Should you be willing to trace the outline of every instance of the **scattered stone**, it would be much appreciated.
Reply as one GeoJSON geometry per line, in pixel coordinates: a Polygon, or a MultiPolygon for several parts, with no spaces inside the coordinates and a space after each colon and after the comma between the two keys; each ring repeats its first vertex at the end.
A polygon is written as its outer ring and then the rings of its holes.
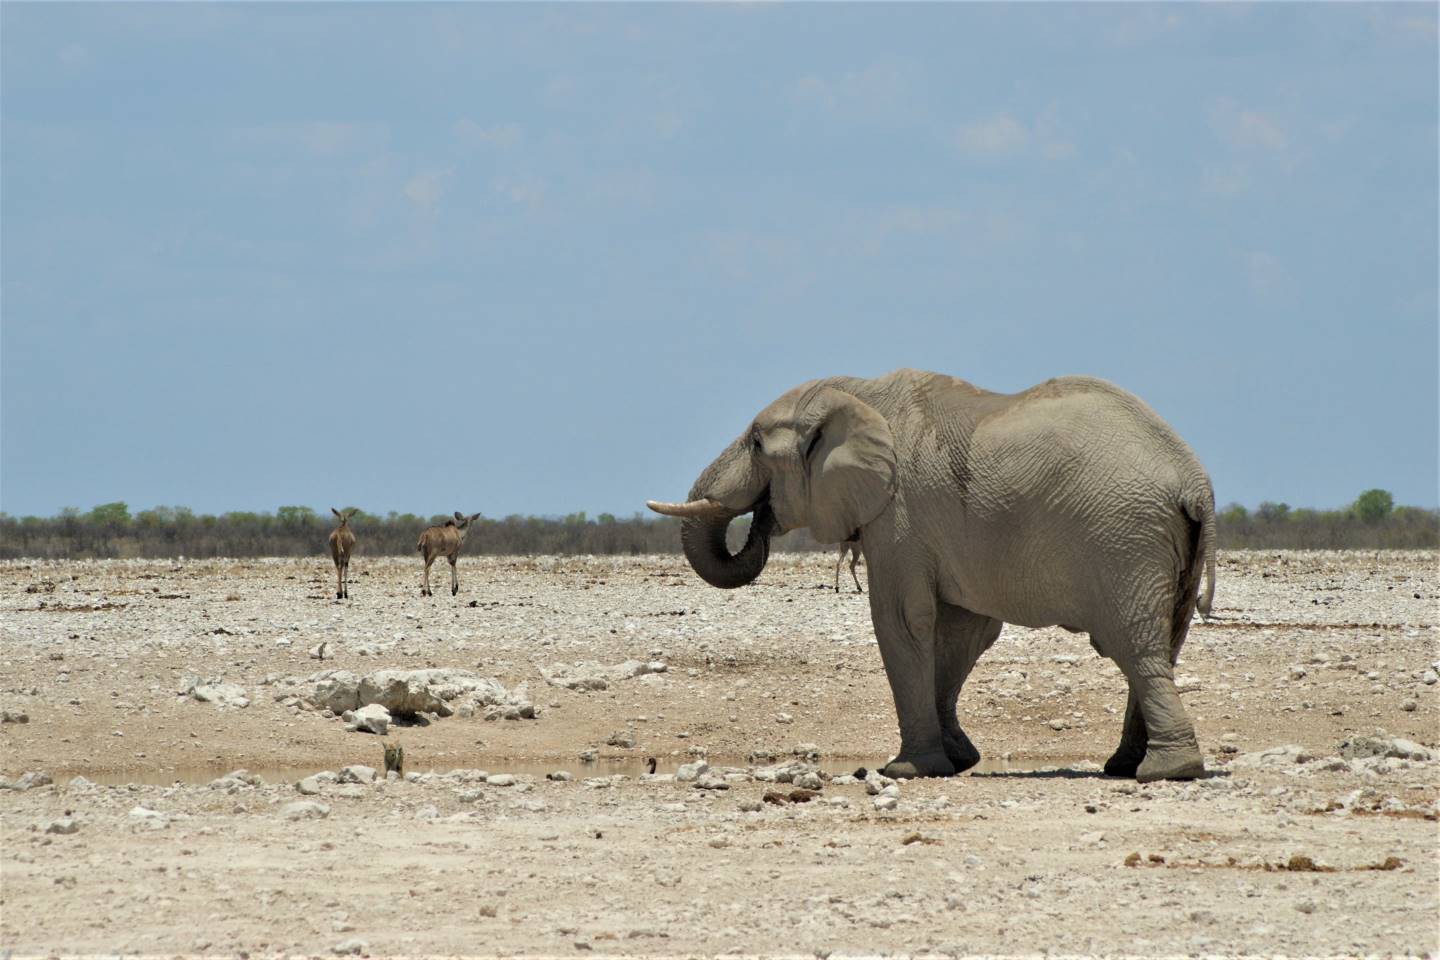
{"type": "Polygon", "coordinates": [[[44,833],[49,834],[68,835],[76,833],[79,828],[79,823],[72,817],[67,816],[47,822],[44,827],[44,833]]]}
{"type": "Polygon", "coordinates": [[[586,749],[579,752],[578,759],[583,763],[594,763],[599,755],[595,749],[586,749]]]}
{"type": "Polygon", "coordinates": [[[568,782],[574,779],[570,772],[563,770],[557,770],[546,774],[547,780],[558,782],[568,782]]]}
{"type": "Polygon", "coordinates": [[[1049,720],[1048,724],[1049,728],[1055,731],[1062,731],[1068,728],[1069,724],[1066,720],[1059,718],[1049,720]]]}
{"type": "Polygon", "coordinates": [[[286,819],[292,821],[327,818],[331,809],[326,805],[317,801],[307,800],[293,802],[284,806],[281,812],[286,819]]]}
{"type": "Polygon", "coordinates": [[[439,818],[439,810],[435,805],[429,804],[421,807],[416,810],[414,816],[418,820],[433,820],[439,818]]]}
{"type": "Polygon", "coordinates": [[[873,801],[874,808],[879,811],[890,811],[896,809],[898,805],[898,798],[894,796],[881,795],[876,797],[873,801]]]}
{"type": "Polygon", "coordinates": [[[820,794],[816,790],[797,788],[790,791],[786,798],[792,803],[807,803],[811,801],[820,794]]]}
{"type": "Polygon", "coordinates": [[[319,795],[321,791],[320,781],[313,775],[300,779],[295,786],[300,794],[310,796],[319,795]]]}
{"type": "Polygon", "coordinates": [[[27,724],[29,720],[28,714],[18,711],[4,710],[0,712],[0,723],[6,723],[27,724]]]}
{"type": "Polygon", "coordinates": [[[48,773],[30,770],[11,782],[0,778],[0,789],[9,789],[22,792],[34,788],[49,785],[53,782],[48,773]]]}
{"type": "Polygon", "coordinates": [[[180,687],[180,693],[197,701],[212,703],[222,707],[243,708],[248,706],[250,702],[244,689],[238,685],[218,680],[203,680],[194,676],[183,678],[180,687]]]}
{"type": "Polygon", "coordinates": [[[778,724],[787,725],[793,722],[793,717],[791,714],[784,712],[778,712],[775,717],[775,722],[778,724]]]}
{"type": "Polygon", "coordinates": [[[363,955],[368,949],[368,942],[362,939],[356,938],[352,938],[343,941],[333,946],[332,951],[333,954],[342,956],[347,955],[363,955]]]}
{"type": "Polygon", "coordinates": [[[730,783],[724,778],[711,773],[706,773],[699,776],[694,783],[694,788],[705,790],[730,790],[730,783]]]}
{"type": "Polygon", "coordinates": [[[1381,730],[1374,735],[1354,735],[1345,739],[1340,746],[1340,755],[1347,759],[1378,757],[1425,761],[1433,758],[1432,752],[1418,743],[1407,739],[1390,737],[1381,730]]]}
{"type": "Polygon", "coordinates": [[[364,765],[349,765],[341,768],[337,778],[340,783],[372,784],[376,781],[377,772],[375,768],[364,765]]]}
{"type": "Polygon", "coordinates": [[[514,786],[517,782],[516,776],[509,774],[495,774],[486,777],[485,781],[489,786],[504,787],[514,786]]]}
{"type": "Polygon", "coordinates": [[[583,661],[572,664],[556,664],[539,669],[546,682],[554,686],[579,691],[606,690],[610,684],[649,674],[660,674],[668,672],[668,665],[662,661],[648,661],[627,660],[610,668],[592,661],[583,661]]]}
{"type": "Polygon", "coordinates": [[[817,744],[807,742],[798,744],[792,748],[792,755],[814,763],[819,760],[821,756],[820,750],[817,744]]]}
{"type": "Polygon", "coordinates": [[[1315,759],[1305,748],[1294,744],[1272,747],[1256,752],[1236,755],[1230,763],[1235,766],[1283,767],[1295,764],[1303,764],[1315,759]]]}
{"type": "Polygon", "coordinates": [[[741,800],[737,807],[741,812],[750,813],[759,812],[763,807],[763,802],[751,799],[741,800]]]}
{"type": "Polygon", "coordinates": [[[634,733],[627,730],[613,732],[606,741],[607,745],[613,746],[624,749],[630,749],[636,746],[637,741],[634,733]]]}

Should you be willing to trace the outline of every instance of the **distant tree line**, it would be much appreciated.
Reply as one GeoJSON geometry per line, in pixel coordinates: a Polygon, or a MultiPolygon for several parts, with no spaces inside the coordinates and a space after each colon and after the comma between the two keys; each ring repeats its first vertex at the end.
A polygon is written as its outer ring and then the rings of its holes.
{"type": "MultiPolygon", "coordinates": [[[[305,556],[322,554],[334,518],[304,506],[282,506],[273,513],[233,512],[218,515],[196,514],[185,507],[158,507],[132,514],[126,502],[98,504],[88,512],[68,507],[55,517],[16,517],[0,512],[0,559],[120,558],[305,556]]],[[[1221,548],[1371,549],[1411,549],[1440,547],[1440,510],[1395,506],[1389,492],[1369,489],[1346,509],[1321,511],[1265,501],[1254,512],[1236,503],[1223,508],[1216,519],[1221,548]]],[[[500,519],[481,518],[472,526],[464,547],[465,553],[506,555],[659,554],[680,552],[679,520],[638,514],[624,519],[603,513],[592,519],[582,512],[556,518],[513,515],[500,519]]],[[[351,521],[360,556],[407,556],[413,554],[420,531],[428,525],[446,522],[447,514],[429,517],[391,512],[383,516],[358,510],[351,521]]],[[[780,551],[830,550],[829,546],[817,544],[804,530],[775,539],[771,548],[780,551]]],[[[743,517],[730,527],[732,549],[744,542],[747,520],[743,517]]]]}

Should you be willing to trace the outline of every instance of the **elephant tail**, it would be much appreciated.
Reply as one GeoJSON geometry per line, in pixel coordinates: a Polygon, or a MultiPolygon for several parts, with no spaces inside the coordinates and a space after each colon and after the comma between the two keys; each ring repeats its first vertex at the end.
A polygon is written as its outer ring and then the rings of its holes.
{"type": "MultiPolygon", "coordinates": [[[[1204,478],[1198,489],[1186,495],[1183,502],[1185,512],[1192,522],[1199,524],[1200,528],[1192,563],[1197,567],[1203,562],[1205,587],[1196,604],[1196,608],[1206,622],[1210,619],[1215,587],[1217,554],[1214,497],[1208,478],[1204,478]]],[[[1199,577],[1195,576],[1195,584],[1198,588],[1199,577]]]]}

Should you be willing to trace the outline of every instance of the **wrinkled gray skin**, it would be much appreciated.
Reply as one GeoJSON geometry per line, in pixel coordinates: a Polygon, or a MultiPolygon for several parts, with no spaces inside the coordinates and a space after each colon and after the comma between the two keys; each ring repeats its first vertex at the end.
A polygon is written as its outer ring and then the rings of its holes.
{"type": "Polygon", "coordinates": [[[685,520],[682,538],[688,560],[705,581],[726,588],[750,584],[765,566],[769,536],[805,527],[821,542],[839,543],[858,534],[869,567],[871,616],[899,720],[901,751],[882,771],[891,777],[944,776],[972,767],[980,757],[956,718],[957,697],[977,658],[994,642],[1005,622],[1032,627],[1055,625],[1089,633],[1095,650],[1118,664],[1129,685],[1121,744],[1105,765],[1106,773],[1143,780],[1196,778],[1204,768],[1192,727],[1175,689],[1173,669],[1197,603],[1202,569],[1210,581],[1198,608],[1207,616],[1214,585],[1214,498],[1208,476],[1186,444],[1141,400],[1103,380],[1061,377],[1013,395],[995,394],[943,375],[901,369],[878,379],[832,378],[805,383],[777,399],[701,473],[689,496],[723,503],[724,515],[685,520]],[[731,518],[755,511],[746,547],[732,558],[723,537],[731,518]]]}

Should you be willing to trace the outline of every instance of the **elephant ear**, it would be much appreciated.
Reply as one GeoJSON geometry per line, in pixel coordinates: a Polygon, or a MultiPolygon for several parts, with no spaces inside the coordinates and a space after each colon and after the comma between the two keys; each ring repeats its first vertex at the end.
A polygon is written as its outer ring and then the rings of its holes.
{"type": "Polygon", "coordinates": [[[850,395],[832,388],[824,388],[809,400],[807,413],[820,419],[818,437],[812,440],[806,463],[810,489],[809,528],[815,539],[825,544],[844,541],[883,511],[895,493],[897,465],[893,436],[885,419],[873,408],[850,395]]]}

